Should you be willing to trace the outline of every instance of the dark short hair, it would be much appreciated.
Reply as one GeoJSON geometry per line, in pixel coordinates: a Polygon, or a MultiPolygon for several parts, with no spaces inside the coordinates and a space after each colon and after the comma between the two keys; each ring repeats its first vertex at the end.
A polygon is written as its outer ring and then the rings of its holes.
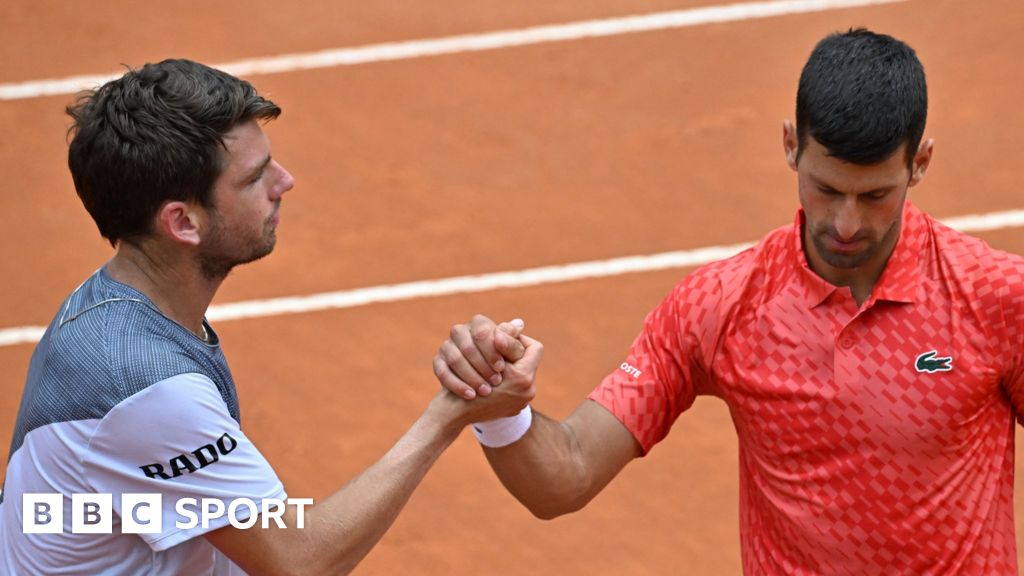
{"type": "Polygon", "coordinates": [[[890,157],[902,144],[906,143],[907,164],[911,165],[924,132],[927,114],[927,88],[924,70],[913,49],[906,44],[890,36],[859,28],[827,36],[815,47],[801,74],[797,96],[796,119],[800,150],[804,149],[809,135],[826,149],[830,155],[851,163],[866,165],[878,163],[890,157]]]}
{"type": "Polygon", "coordinates": [[[80,96],[66,110],[73,120],[68,162],[78,195],[99,228],[100,234],[113,245],[122,240],[131,241],[150,234],[153,216],[166,201],[188,201],[211,207],[213,185],[223,168],[224,135],[238,124],[251,120],[268,120],[276,118],[282,112],[276,104],[258,95],[252,85],[223,72],[189,60],[165,60],[155,64],[147,64],[80,96]]]}

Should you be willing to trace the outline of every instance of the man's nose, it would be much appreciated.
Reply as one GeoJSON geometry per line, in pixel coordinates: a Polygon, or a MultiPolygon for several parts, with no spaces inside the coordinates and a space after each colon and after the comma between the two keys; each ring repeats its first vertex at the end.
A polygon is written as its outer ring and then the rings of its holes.
{"type": "Polygon", "coordinates": [[[844,199],[836,213],[835,226],[839,239],[843,241],[848,241],[853,239],[860,229],[861,223],[861,217],[855,199],[844,199]]]}
{"type": "Polygon", "coordinates": [[[279,197],[294,187],[294,178],[286,169],[275,161],[274,160],[275,168],[281,172],[280,178],[277,184],[274,188],[275,195],[279,197]]]}

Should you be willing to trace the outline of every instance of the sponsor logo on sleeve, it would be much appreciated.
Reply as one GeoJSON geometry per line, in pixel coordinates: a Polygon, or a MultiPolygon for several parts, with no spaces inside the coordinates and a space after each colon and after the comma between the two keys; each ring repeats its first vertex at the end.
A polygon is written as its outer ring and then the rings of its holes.
{"type": "Polygon", "coordinates": [[[642,371],[633,366],[626,362],[624,362],[620,365],[619,369],[625,372],[634,378],[638,378],[642,375],[642,371]]]}
{"type": "Polygon", "coordinates": [[[179,477],[186,473],[190,474],[215,463],[219,461],[221,457],[229,454],[238,446],[238,442],[226,432],[213,443],[203,445],[189,453],[178,454],[165,463],[159,462],[138,466],[148,478],[158,478],[167,480],[179,477]]]}

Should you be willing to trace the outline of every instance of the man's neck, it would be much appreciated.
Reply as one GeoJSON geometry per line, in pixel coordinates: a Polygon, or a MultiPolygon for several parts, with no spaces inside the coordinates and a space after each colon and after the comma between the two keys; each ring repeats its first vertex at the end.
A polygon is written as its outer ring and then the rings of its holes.
{"type": "Polygon", "coordinates": [[[191,331],[201,338],[205,336],[203,321],[206,311],[223,279],[211,280],[202,274],[198,265],[191,256],[180,251],[162,249],[154,242],[144,242],[141,246],[120,241],[116,254],[107,265],[107,271],[114,280],[132,287],[148,297],[164,315],[191,331]]]}
{"type": "Polygon", "coordinates": [[[849,287],[852,295],[859,307],[868,300],[885,267],[885,260],[880,266],[868,264],[853,270],[840,270],[833,274],[827,276],[816,270],[818,274],[834,285],[849,287]]]}

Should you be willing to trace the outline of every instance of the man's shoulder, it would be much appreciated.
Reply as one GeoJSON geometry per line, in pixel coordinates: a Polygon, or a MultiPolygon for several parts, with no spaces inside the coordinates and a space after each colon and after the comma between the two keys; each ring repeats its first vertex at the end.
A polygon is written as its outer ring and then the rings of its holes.
{"type": "Polygon", "coordinates": [[[108,408],[154,383],[181,373],[202,373],[218,381],[218,373],[225,372],[223,357],[218,348],[210,348],[179,326],[161,314],[147,298],[107,279],[97,272],[70,295],[37,347],[30,371],[30,377],[45,387],[71,392],[73,388],[82,392],[91,391],[89,395],[108,408]]]}
{"type": "Polygon", "coordinates": [[[738,306],[754,305],[768,298],[789,279],[793,271],[794,246],[799,245],[792,224],[770,231],[758,243],[734,248],[735,252],[700,266],[689,273],[676,284],[669,297],[681,309],[715,310],[715,314],[726,315],[738,306]]]}
{"type": "Polygon", "coordinates": [[[698,267],[689,274],[681,283],[714,283],[727,292],[731,292],[751,284],[762,285],[769,280],[769,276],[784,274],[792,268],[796,238],[793,224],[771,230],[756,243],[736,248],[736,252],[698,267]]]}
{"type": "Polygon", "coordinates": [[[146,363],[154,357],[163,357],[168,355],[188,357],[186,350],[170,332],[166,324],[170,322],[144,301],[121,298],[110,298],[93,302],[86,306],[71,306],[66,308],[51,327],[48,335],[50,352],[70,362],[78,362],[114,370],[137,363],[146,363]]]}
{"type": "Polygon", "coordinates": [[[1024,256],[993,248],[984,240],[953,228],[929,216],[925,216],[928,220],[935,249],[933,255],[947,274],[966,279],[989,282],[999,279],[1010,279],[1019,286],[1024,280],[1024,256]]]}
{"type": "Polygon", "coordinates": [[[1024,256],[991,247],[986,241],[955,229],[933,218],[926,216],[929,228],[930,242],[926,245],[921,268],[922,273],[933,289],[948,294],[966,309],[970,309],[978,318],[982,318],[987,328],[1004,325],[1009,318],[1024,318],[1024,256]]]}

